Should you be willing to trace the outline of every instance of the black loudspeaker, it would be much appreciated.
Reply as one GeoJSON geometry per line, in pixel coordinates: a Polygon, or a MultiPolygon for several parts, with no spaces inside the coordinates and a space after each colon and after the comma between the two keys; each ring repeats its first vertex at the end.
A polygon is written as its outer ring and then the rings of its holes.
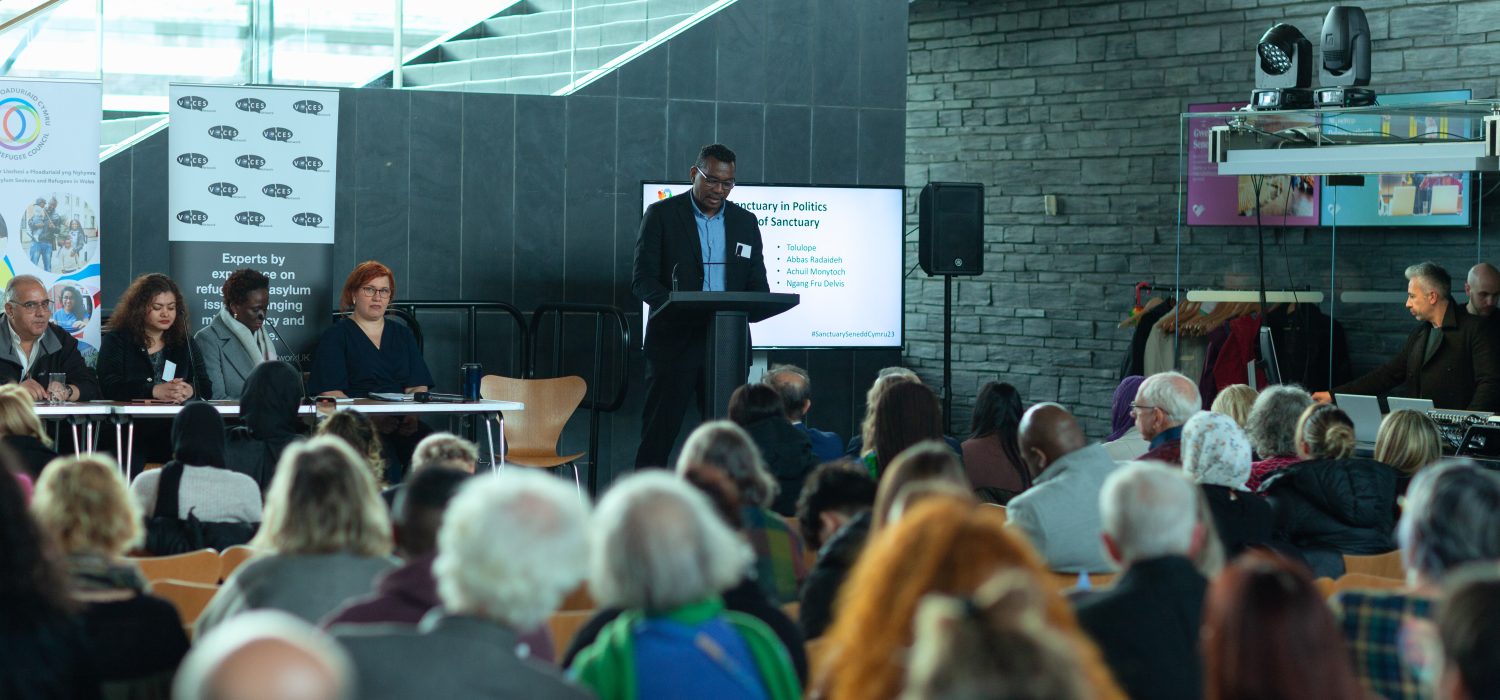
{"type": "Polygon", "coordinates": [[[931,182],[924,187],[919,197],[919,265],[928,275],[965,276],[983,274],[984,193],[982,184],[931,182]]]}

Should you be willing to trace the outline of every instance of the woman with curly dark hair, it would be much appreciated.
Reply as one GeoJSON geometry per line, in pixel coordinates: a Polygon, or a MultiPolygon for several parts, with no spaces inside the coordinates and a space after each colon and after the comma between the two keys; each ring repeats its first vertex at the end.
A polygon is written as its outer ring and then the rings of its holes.
{"type": "Polygon", "coordinates": [[[216,399],[237,399],[242,395],[246,379],[259,364],[277,359],[277,354],[264,327],[269,303],[269,277],[252,268],[242,268],[232,273],[222,286],[223,305],[210,324],[195,334],[194,341],[201,354],[206,373],[207,391],[216,399]]]}
{"type": "Polygon", "coordinates": [[[196,351],[188,334],[189,321],[186,306],[177,285],[166,274],[150,273],[137,277],[126,290],[114,308],[107,329],[102,338],[97,367],[104,398],[116,401],[136,401],[150,399],[179,403],[194,397],[208,399],[213,397],[205,377],[201,354],[196,351]]]}

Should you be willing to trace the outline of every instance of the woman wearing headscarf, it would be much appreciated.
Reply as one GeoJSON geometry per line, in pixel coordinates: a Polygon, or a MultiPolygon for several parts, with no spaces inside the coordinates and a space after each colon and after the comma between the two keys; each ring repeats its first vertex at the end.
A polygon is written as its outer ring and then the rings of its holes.
{"type": "Polygon", "coordinates": [[[273,361],[258,364],[246,380],[240,402],[242,424],[229,432],[226,448],[226,461],[230,469],[253,478],[262,494],[269,488],[278,461],[285,448],[306,434],[306,427],[298,413],[304,394],[300,373],[286,361],[273,361]]]}
{"type": "Polygon", "coordinates": [[[1269,504],[1246,488],[1246,484],[1251,472],[1251,450],[1248,438],[1231,416],[1210,412],[1199,412],[1184,425],[1182,452],[1184,470],[1199,486],[1208,504],[1216,528],[1229,556],[1236,556],[1248,547],[1267,544],[1272,538],[1274,522],[1269,504]]]}
{"type": "MultiPolygon", "coordinates": [[[[152,521],[148,527],[147,549],[154,554],[177,553],[166,549],[169,545],[156,532],[159,522],[193,518],[205,524],[229,523],[252,524],[260,522],[262,503],[260,491],[254,480],[226,468],[223,418],[210,403],[197,402],[186,405],[178,414],[172,424],[173,459],[160,469],[144,471],[135,478],[131,486],[132,495],[144,514],[152,521]]],[[[221,548],[247,542],[254,533],[253,527],[217,528],[206,546],[221,548]]]]}
{"type": "Polygon", "coordinates": [[[1134,459],[1149,450],[1149,442],[1141,436],[1132,412],[1131,405],[1145,377],[1138,375],[1131,375],[1122,380],[1113,393],[1111,415],[1111,432],[1105,437],[1104,446],[1114,461],[1126,461],[1134,459]]]}

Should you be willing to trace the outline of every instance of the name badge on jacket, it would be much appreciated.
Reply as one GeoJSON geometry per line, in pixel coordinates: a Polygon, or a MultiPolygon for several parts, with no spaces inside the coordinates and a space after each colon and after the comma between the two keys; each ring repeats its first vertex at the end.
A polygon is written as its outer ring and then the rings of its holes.
{"type": "Polygon", "coordinates": [[[747,244],[743,243],[736,243],[736,253],[739,257],[748,259],[752,257],[753,248],[747,244]]]}

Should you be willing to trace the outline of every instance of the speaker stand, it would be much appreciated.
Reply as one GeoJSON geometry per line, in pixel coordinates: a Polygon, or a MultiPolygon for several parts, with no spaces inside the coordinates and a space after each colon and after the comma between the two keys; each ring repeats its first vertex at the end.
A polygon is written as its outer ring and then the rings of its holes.
{"type": "Polygon", "coordinates": [[[943,405],[945,433],[952,432],[952,325],[952,296],[953,276],[944,274],[944,304],[943,323],[944,327],[943,354],[943,405]]]}

